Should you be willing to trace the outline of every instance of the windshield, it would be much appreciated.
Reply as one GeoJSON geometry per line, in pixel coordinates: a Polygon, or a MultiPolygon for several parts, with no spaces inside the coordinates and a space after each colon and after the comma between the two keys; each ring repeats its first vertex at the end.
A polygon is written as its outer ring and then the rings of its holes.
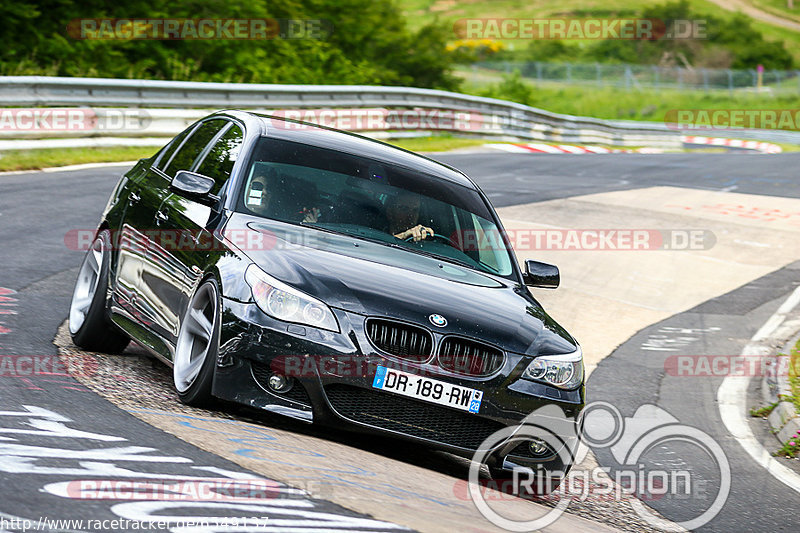
{"type": "Polygon", "coordinates": [[[475,190],[404,168],[332,150],[270,138],[262,138],[255,149],[237,205],[237,210],[249,214],[354,236],[428,255],[485,272],[506,277],[513,276],[512,258],[486,204],[475,190]]]}

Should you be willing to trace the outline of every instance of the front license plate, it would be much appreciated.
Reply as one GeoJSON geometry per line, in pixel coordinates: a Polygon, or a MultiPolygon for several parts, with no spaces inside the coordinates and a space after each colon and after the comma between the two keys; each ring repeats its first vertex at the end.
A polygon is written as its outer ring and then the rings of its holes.
{"type": "Polygon", "coordinates": [[[373,388],[395,393],[409,397],[478,414],[482,399],[482,391],[453,384],[421,376],[387,368],[379,365],[373,383],[373,388]]]}

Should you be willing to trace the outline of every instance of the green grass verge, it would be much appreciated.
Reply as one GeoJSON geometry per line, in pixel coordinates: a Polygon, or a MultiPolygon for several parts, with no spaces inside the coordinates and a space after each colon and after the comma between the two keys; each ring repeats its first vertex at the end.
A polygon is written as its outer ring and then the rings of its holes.
{"type": "MultiPolygon", "coordinates": [[[[792,392],[792,398],[787,398],[783,397],[783,401],[791,401],[794,405],[796,410],[800,413],[800,341],[799,341],[791,351],[788,373],[792,392]]],[[[786,441],[776,453],[778,455],[794,458],[800,456],[800,435],[796,433],[793,437],[786,441]]]]}
{"type": "Polygon", "coordinates": [[[800,152],[800,145],[795,145],[783,143],[772,143],[781,147],[783,152],[800,152]]]}
{"type": "Polygon", "coordinates": [[[0,171],[9,171],[32,170],[77,164],[128,161],[137,160],[144,157],[149,157],[157,151],[157,147],[115,147],[101,148],[92,148],[37,149],[29,150],[21,150],[5,151],[0,154],[0,171]]]}
{"type": "Polygon", "coordinates": [[[750,416],[754,417],[767,418],[778,404],[778,402],[774,403],[764,407],[756,408],[755,407],[750,409],[750,416]]]}
{"type": "Polygon", "coordinates": [[[388,139],[386,142],[414,152],[430,152],[447,151],[456,149],[482,145],[492,141],[488,139],[465,138],[461,138],[448,135],[400,139],[388,139]]]}
{"type": "Polygon", "coordinates": [[[792,400],[799,413],[800,411],[800,341],[799,341],[792,350],[790,354],[789,377],[792,388],[792,400]]]}
{"type": "MultiPolygon", "coordinates": [[[[157,147],[112,147],[110,148],[85,148],[41,149],[6,151],[0,153],[0,171],[12,171],[33,170],[77,164],[131,161],[150,156],[157,151],[157,147]]],[[[445,135],[417,138],[388,140],[389,143],[412,151],[425,152],[444,151],[473,146],[478,146],[490,141],[485,139],[463,138],[445,135]]]]}
{"type": "MultiPolygon", "coordinates": [[[[474,82],[465,84],[464,91],[468,93],[514,101],[553,112],[573,115],[612,119],[663,122],[668,115],[674,120],[676,110],[738,110],[747,109],[796,110],[800,105],[800,95],[792,94],[771,95],[766,93],[716,91],[712,92],[665,90],[621,90],[617,88],[585,86],[568,86],[550,83],[535,84],[527,78],[515,78],[511,76],[498,83],[474,82]]],[[[736,131],[720,129],[716,136],[736,138],[736,131]]],[[[472,79],[481,79],[473,75],[472,79]]]]}

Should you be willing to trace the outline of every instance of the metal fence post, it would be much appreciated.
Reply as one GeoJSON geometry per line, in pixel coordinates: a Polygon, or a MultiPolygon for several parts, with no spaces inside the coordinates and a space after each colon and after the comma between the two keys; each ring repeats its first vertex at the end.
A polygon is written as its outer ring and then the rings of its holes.
{"type": "Polygon", "coordinates": [[[732,95],[733,93],[733,72],[729,69],[726,70],[728,81],[729,94],[732,95]]]}
{"type": "Polygon", "coordinates": [[[596,73],[596,83],[598,87],[602,86],[601,75],[601,67],[599,63],[595,63],[596,73]]]}

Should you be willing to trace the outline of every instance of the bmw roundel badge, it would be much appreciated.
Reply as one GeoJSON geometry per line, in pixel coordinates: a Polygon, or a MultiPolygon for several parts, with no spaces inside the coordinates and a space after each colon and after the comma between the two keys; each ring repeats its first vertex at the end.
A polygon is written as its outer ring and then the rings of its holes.
{"type": "Polygon", "coordinates": [[[447,321],[442,315],[436,314],[431,314],[428,318],[431,323],[435,326],[439,327],[443,327],[447,325],[447,321]]]}

